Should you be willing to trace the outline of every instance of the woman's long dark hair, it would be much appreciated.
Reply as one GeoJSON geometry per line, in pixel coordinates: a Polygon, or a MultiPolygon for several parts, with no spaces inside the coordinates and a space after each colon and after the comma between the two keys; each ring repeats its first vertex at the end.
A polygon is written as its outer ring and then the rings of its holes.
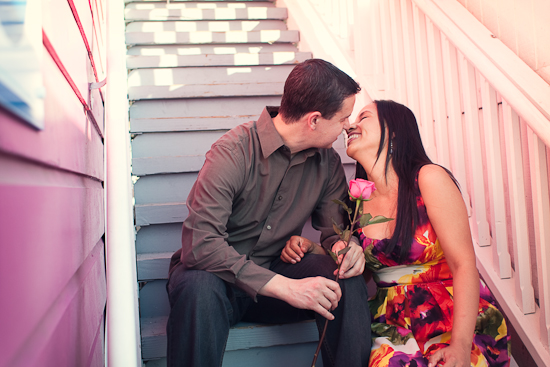
{"type": "MultiPolygon", "coordinates": [[[[396,173],[399,181],[398,190],[396,224],[395,230],[385,250],[385,255],[391,255],[396,260],[405,260],[410,250],[415,230],[418,225],[418,214],[415,187],[416,175],[422,166],[433,163],[427,155],[423,146],[416,119],[412,111],[407,107],[391,100],[376,100],[376,104],[381,132],[379,147],[377,154],[377,162],[381,155],[386,139],[386,132],[388,136],[388,148],[385,160],[386,174],[390,163],[396,173]]],[[[365,169],[357,162],[356,167],[356,178],[368,179],[365,169]]],[[[446,169],[453,181],[457,183],[452,174],[446,169]]]]}

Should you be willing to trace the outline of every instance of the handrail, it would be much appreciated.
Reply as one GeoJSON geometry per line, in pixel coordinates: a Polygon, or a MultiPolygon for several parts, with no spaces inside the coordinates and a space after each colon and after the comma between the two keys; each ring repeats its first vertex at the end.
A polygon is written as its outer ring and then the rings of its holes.
{"type": "MultiPolygon", "coordinates": [[[[364,99],[392,99],[409,106],[417,117],[425,147],[431,159],[451,169],[460,183],[468,209],[479,271],[503,309],[513,327],[538,366],[545,366],[550,360],[550,200],[549,196],[550,144],[550,86],[455,0],[284,0],[282,6],[288,7],[290,28],[299,26],[301,37],[300,49],[311,51],[315,57],[325,58],[357,79],[367,95],[364,99]],[[352,18],[337,14],[355,14],[352,18]]],[[[357,101],[356,110],[364,105],[357,101]]]]}
{"type": "Polygon", "coordinates": [[[446,36],[484,76],[513,108],[528,124],[546,145],[550,147],[550,86],[486,28],[456,0],[412,0],[418,7],[446,36]]]}
{"type": "Polygon", "coordinates": [[[136,264],[133,217],[131,172],[130,165],[129,118],[128,113],[126,55],[124,13],[124,0],[107,1],[107,76],[105,144],[106,150],[106,252],[107,286],[106,335],[106,367],[137,367],[142,365],[141,357],[136,264]]]}

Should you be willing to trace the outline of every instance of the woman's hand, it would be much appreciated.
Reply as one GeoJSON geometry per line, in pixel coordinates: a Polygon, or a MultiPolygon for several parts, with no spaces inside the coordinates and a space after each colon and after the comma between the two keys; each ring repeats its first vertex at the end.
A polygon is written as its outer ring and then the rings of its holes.
{"type": "Polygon", "coordinates": [[[310,252],[322,254],[326,254],[325,250],[319,245],[303,237],[299,236],[292,236],[287,242],[280,256],[281,260],[285,262],[295,264],[300,261],[304,257],[306,253],[310,252]]]}
{"type": "Polygon", "coordinates": [[[429,359],[428,367],[437,367],[439,362],[444,362],[444,367],[470,367],[471,346],[453,344],[452,341],[449,346],[439,350],[432,355],[429,359]]]}

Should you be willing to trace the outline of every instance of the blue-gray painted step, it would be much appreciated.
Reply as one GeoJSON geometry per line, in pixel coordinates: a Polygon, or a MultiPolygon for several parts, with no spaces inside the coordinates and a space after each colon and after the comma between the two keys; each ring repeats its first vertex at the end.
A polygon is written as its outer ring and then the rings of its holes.
{"type": "Polygon", "coordinates": [[[213,54],[257,53],[264,53],[284,51],[293,52],[298,52],[298,48],[294,44],[284,43],[263,44],[261,43],[248,43],[246,44],[225,44],[214,45],[210,44],[200,45],[139,45],[130,47],[127,52],[127,55],[138,56],[136,55],[148,56],[171,55],[190,55],[213,54]]]}
{"type": "Polygon", "coordinates": [[[170,55],[148,56],[128,56],[126,61],[128,69],[143,68],[169,67],[224,66],[239,66],[272,65],[296,64],[311,58],[310,52],[296,52],[280,51],[282,52],[262,53],[239,53],[231,55],[217,55],[213,54],[193,55],[170,55]]]}
{"type": "Polygon", "coordinates": [[[156,9],[160,8],[165,9],[175,9],[198,8],[202,9],[225,8],[265,7],[274,7],[275,5],[273,1],[266,0],[242,1],[238,0],[234,1],[214,0],[210,1],[199,1],[195,0],[179,1],[165,1],[167,0],[159,1],[143,0],[145,1],[126,1],[126,9],[156,9]]]}
{"type": "Polygon", "coordinates": [[[125,37],[126,44],[131,45],[156,45],[179,44],[228,44],[251,43],[285,43],[283,42],[293,43],[299,41],[299,32],[292,30],[261,30],[257,31],[235,31],[219,32],[205,31],[187,32],[165,31],[152,33],[150,32],[126,32],[125,37]]]}
{"type": "MultiPolygon", "coordinates": [[[[245,350],[257,348],[267,348],[275,346],[293,345],[307,343],[316,343],[318,340],[318,331],[315,322],[313,320],[297,323],[276,325],[272,325],[245,323],[239,323],[235,327],[231,328],[226,347],[227,352],[232,351],[245,350]]],[[[142,348],[142,355],[144,360],[158,358],[166,357],[166,327],[167,317],[141,318],[142,348]]],[[[313,353],[310,358],[312,359],[313,353]]]]}
{"type": "Polygon", "coordinates": [[[135,69],[130,72],[128,78],[128,92],[130,100],[172,98],[193,98],[216,97],[255,96],[265,96],[282,95],[284,82],[294,65],[277,65],[270,67],[259,66],[243,67],[220,67],[202,68],[198,67],[182,68],[169,68],[135,69]]]}
{"type": "Polygon", "coordinates": [[[257,7],[253,6],[237,7],[195,8],[187,8],[180,6],[183,4],[171,4],[171,6],[161,5],[157,8],[150,8],[148,4],[128,4],[125,10],[125,17],[126,21],[158,21],[181,20],[192,21],[215,20],[283,20],[287,18],[287,9],[274,7],[257,7]]]}
{"type": "Polygon", "coordinates": [[[181,239],[182,223],[176,223],[160,224],[141,227],[136,234],[136,254],[158,252],[174,252],[181,247],[181,239]]]}
{"type": "Polygon", "coordinates": [[[211,148],[212,144],[220,138],[226,131],[193,131],[191,132],[157,133],[150,133],[136,136],[132,142],[132,171],[134,175],[141,176],[155,174],[169,173],[196,172],[200,170],[205,160],[205,154],[211,148]]]}
{"type": "Polygon", "coordinates": [[[131,132],[153,132],[211,130],[225,130],[230,129],[242,123],[257,119],[265,106],[280,106],[280,96],[261,96],[243,98],[237,97],[199,99],[148,100],[136,101],[130,108],[130,116],[131,132]]]}
{"type": "Polygon", "coordinates": [[[251,21],[175,21],[153,22],[144,22],[138,21],[129,23],[126,27],[126,32],[161,32],[168,31],[183,32],[206,31],[216,32],[237,31],[279,30],[287,30],[286,24],[280,20],[255,20],[251,21]]]}

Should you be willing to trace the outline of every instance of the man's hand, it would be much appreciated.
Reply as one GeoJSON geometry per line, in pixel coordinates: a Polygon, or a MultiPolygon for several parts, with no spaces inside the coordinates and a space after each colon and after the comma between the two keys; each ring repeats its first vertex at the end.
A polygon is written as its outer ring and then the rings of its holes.
{"type": "MultiPolygon", "coordinates": [[[[365,268],[365,259],[362,247],[357,244],[352,240],[350,243],[350,249],[346,254],[338,256],[339,263],[341,263],[340,270],[338,277],[341,279],[350,278],[362,274],[365,268]]],[[[336,254],[345,247],[345,242],[339,241],[333,245],[332,250],[336,254]]],[[[337,269],[334,273],[335,276],[337,274],[338,270],[337,269]]]]}
{"type": "Polygon", "coordinates": [[[333,320],[334,316],[329,311],[337,307],[342,294],[338,283],[323,277],[312,277],[300,279],[290,279],[278,274],[259,290],[259,294],[283,300],[292,306],[301,309],[308,309],[316,312],[329,320],[333,320]]]}
{"type": "Polygon", "coordinates": [[[311,252],[321,254],[326,254],[324,249],[320,246],[313,242],[303,237],[299,236],[292,236],[287,242],[280,256],[281,260],[287,263],[295,264],[300,261],[304,257],[306,253],[311,252]]]}

